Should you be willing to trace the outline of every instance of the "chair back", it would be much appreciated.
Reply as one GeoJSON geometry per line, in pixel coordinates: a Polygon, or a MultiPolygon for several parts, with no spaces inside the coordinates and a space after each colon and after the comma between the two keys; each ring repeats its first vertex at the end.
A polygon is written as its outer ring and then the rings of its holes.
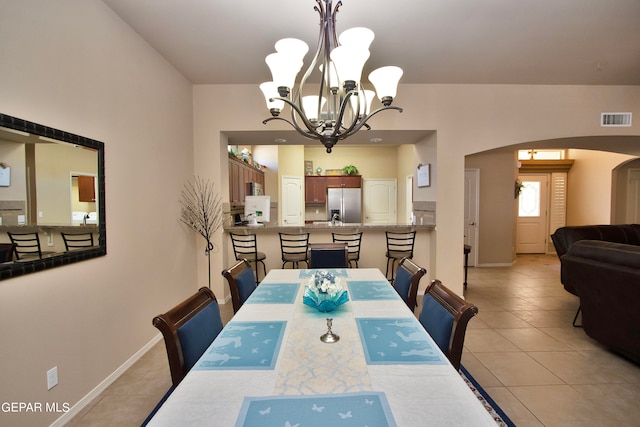
{"type": "Polygon", "coordinates": [[[173,386],[177,386],[222,330],[222,323],[218,304],[215,296],[209,288],[202,287],[198,292],[165,313],[154,317],[152,324],[162,332],[165,342],[171,374],[173,386]]]}
{"type": "Polygon", "coordinates": [[[255,290],[257,286],[253,270],[250,264],[247,260],[241,260],[230,268],[222,271],[222,274],[226,279],[229,285],[234,313],[236,313],[251,294],[255,290]]]}
{"type": "Polygon", "coordinates": [[[404,257],[399,264],[393,282],[393,286],[401,297],[405,302],[411,311],[413,311],[417,304],[417,292],[420,280],[427,273],[426,269],[419,266],[409,259],[404,257]]]}
{"type": "Polygon", "coordinates": [[[238,261],[246,259],[255,266],[256,282],[259,283],[258,274],[258,264],[262,264],[263,273],[266,277],[266,266],[264,261],[267,257],[263,252],[259,252],[257,248],[257,238],[256,234],[243,234],[229,233],[232,243],[236,260],[238,261]]]}
{"type": "Polygon", "coordinates": [[[308,250],[309,268],[313,269],[324,268],[346,268],[348,265],[348,245],[345,243],[311,243],[308,250]]]}
{"type": "Polygon", "coordinates": [[[32,232],[7,232],[12,243],[16,245],[15,251],[16,257],[19,260],[27,258],[42,258],[42,252],[39,238],[37,230],[32,232]]]}
{"type": "Polygon", "coordinates": [[[254,262],[257,258],[257,239],[255,234],[243,234],[229,233],[231,238],[235,256],[237,260],[247,259],[254,262]]]}
{"type": "Polygon", "coordinates": [[[10,262],[14,260],[16,245],[15,243],[0,243],[0,263],[5,262],[10,262]]]}
{"type": "Polygon", "coordinates": [[[61,232],[65,245],[66,251],[77,249],[85,248],[94,246],[94,240],[93,233],[89,232],[83,233],[69,233],[61,232]]]}
{"type": "Polygon", "coordinates": [[[400,259],[405,257],[412,258],[413,254],[416,232],[417,231],[405,231],[391,232],[387,231],[386,233],[387,252],[387,256],[393,258],[400,259]]]}
{"type": "Polygon", "coordinates": [[[301,233],[297,234],[283,233],[279,233],[282,258],[283,263],[281,268],[284,268],[286,263],[291,262],[294,268],[297,268],[299,262],[304,262],[308,265],[307,254],[309,237],[310,233],[301,233]]]}
{"type": "Polygon", "coordinates": [[[456,369],[460,368],[462,353],[467,326],[470,319],[478,313],[478,308],[460,297],[442,284],[439,280],[433,280],[426,290],[423,299],[423,304],[419,318],[420,322],[456,369]]]}
{"type": "Polygon", "coordinates": [[[362,236],[363,232],[357,232],[355,233],[332,233],[332,239],[334,243],[347,243],[348,247],[348,254],[349,266],[353,267],[352,263],[354,263],[356,267],[358,266],[362,236]]]}

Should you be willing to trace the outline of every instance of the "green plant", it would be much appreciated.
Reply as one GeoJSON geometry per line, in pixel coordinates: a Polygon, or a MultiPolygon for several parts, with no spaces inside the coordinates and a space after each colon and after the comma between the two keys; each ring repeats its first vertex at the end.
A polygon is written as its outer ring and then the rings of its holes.
{"type": "Polygon", "coordinates": [[[517,180],[515,182],[515,193],[514,195],[516,199],[518,198],[524,187],[523,181],[517,180]]]}
{"type": "Polygon", "coordinates": [[[352,165],[347,165],[346,167],[345,165],[342,169],[343,174],[350,175],[357,175],[358,173],[358,168],[352,165]]]}

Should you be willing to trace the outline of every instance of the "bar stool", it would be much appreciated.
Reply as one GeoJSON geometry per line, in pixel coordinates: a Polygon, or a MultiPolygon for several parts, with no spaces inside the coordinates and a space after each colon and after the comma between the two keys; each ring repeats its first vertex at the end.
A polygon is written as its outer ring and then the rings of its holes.
{"type": "Polygon", "coordinates": [[[395,268],[396,264],[400,262],[404,258],[412,259],[415,240],[416,231],[393,231],[395,232],[385,231],[386,237],[387,249],[386,253],[387,261],[387,267],[385,275],[392,285],[393,284],[395,268]],[[389,268],[391,265],[391,276],[389,276],[389,268]]]}
{"type": "Polygon", "coordinates": [[[348,247],[348,253],[349,267],[352,268],[353,267],[352,263],[355,263],[355,266],[357,269],[359,260],[360,250],[362,236],[362,232],[352,233],[332,233],[332,238],[334,243],[347,243],[348,247]]]}
{"type": "Polygon", "coordinates": [[[266,276],[266,266],[264,262],[266,256],[264,253],[257,250],[257,238],[255,234],[238,234],[229,232],[231,238],[236,260],[240,261],[244,259],[255,265],[256,282],[259,283],[258,276],[258,263],[261,263],[263,268],[264,276],[266,276]]]}
{"type": "Polygon", "coordinates": [[[281,249],[282,259],[283,262],[282,267],[284,269],[286,263],[290,262],[295,270],[300,262],[304,262],[307,266],[309,265],[307,253],[309,237],[310,233],[300,233],[296,234],[284,233],[279,233],[281,249]]]}

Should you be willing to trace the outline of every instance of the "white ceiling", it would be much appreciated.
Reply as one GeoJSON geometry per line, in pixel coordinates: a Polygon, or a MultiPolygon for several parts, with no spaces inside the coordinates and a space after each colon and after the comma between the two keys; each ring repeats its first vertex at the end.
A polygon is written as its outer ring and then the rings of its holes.
{"type": "MultiPolygon", "coordinates": [[[[405,69],[401,83],[616,85],[640,85],[640,0],[344,0],[337,14],[337,32],[356,26],[367,26],[377,34],[371,46],[371,56],[362,75],[382,65],[397,65],[405,69]]],[[[109,7],[194,84],[256,84],[272,79],[263,58],[274,50],[274,42],[285,37],[295,37],[306,41],[313,52],[317,41],[319,16],[314,10],[315,0],[102,0],[109,7]]],[[[308,52],[305,63],[311,60],[308,52]]]]}

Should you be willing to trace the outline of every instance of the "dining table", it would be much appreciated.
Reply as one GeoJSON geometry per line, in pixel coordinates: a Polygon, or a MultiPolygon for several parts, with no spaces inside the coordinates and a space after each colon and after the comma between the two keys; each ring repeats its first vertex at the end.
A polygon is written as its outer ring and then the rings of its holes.
{"type": "Polygon", "coordinates": [[[455,425],[496,426],[494,420],[404,302],[379,269],[369,268],[328,269],[348,293],[348,301],[329,312],[323,312],[303,302],[306,287],[318,271],[309,269],[274,269],[269,272],[150,421],[149,426],[195,426],[276,427],[335,426],[402,427],[455,425]],[[327,334],[331,336],[328,343],[322,340],[327,334]]]}

